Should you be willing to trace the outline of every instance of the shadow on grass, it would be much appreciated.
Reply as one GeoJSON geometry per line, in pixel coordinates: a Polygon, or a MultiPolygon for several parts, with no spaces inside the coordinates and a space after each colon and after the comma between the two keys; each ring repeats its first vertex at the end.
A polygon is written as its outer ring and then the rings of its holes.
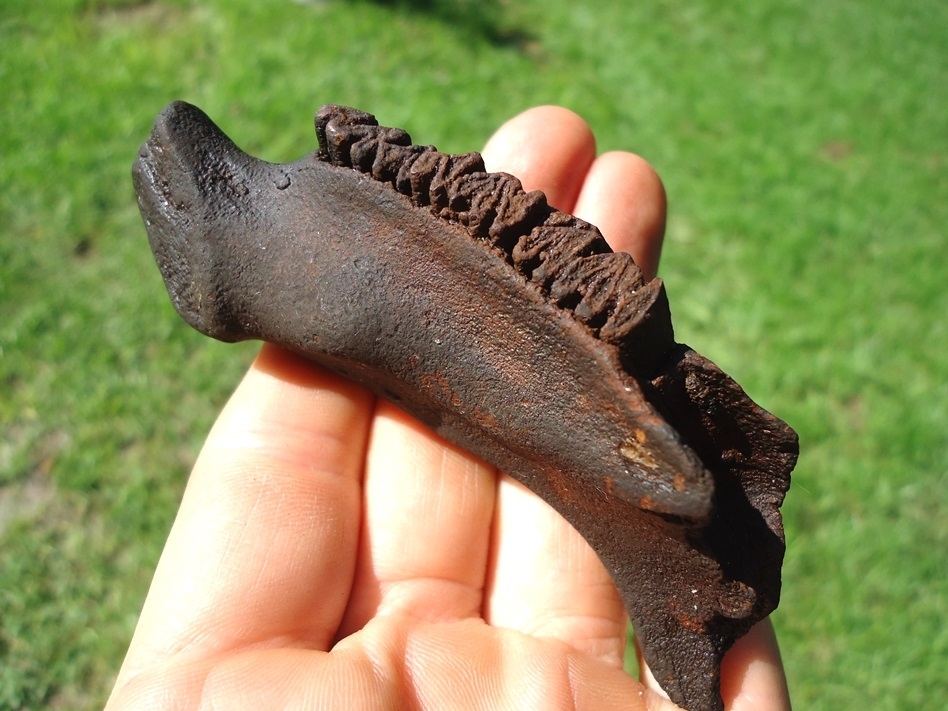
{"type": "Polygon", "coordinates": [[[457,29],[480,37],[494,46],[525,50],[535,37],[525,28],[514,26],[505,15],[502,0],[364,0],[374,4],[432,16],[457,29]]]}

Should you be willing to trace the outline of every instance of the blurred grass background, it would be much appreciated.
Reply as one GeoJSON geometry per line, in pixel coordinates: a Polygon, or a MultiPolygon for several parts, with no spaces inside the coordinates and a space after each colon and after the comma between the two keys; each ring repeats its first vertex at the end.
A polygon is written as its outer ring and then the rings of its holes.
{"type": "Polygon", "coordinates": [[[448,152],[476,150],[503,120],[532,105],[557,102],[581,113],[597,132],[601,149],[633,149],[652,161],[667,183],[671,212],[662,270],[669,290],[678,338],[719,363],[759,401],[799,429],[803,452],[785,508],[789,544],[783,600],[775,618],[797,709],[937,709],[948,703],[948,294],[948,177],[948,4],[938,0],[891,3],[882,0],[608,1],[587,5],[566,0],[277,1],[225,0],[5,0],[0,10],[0,502],[0,710],[101,708],[120,662],[194,457],[214,417],[257,349],[254,345],[224,346],[193,333],[173,312],[146,244],[129,179],[129,167],[158,110],[177,97],[200,105],[248,152],[273,161],[294,159],[315,147],[310,117],[322,102],[354,104],[448,152]]]}

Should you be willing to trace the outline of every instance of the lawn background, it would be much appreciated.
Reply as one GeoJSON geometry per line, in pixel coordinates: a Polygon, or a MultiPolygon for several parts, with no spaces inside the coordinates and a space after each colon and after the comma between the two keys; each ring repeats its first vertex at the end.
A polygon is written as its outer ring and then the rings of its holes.
{"type": "Polygon", "coordinates": [[[128,169],[157,112],[173,98],[200,104],[245,150],[272,161],[295,159],[315,146],[310,117],[322,102],[354,104],[448,152],[476,150],[502,121],[530,105],[556,102],[578,111],[594,126],[601,149],[635,149],[658,167],[670,195],[670,218],[663,263],[678,338],[719,363],[759,401],[798,428],[803,452],[784,511],[789,539],[783,600],[775,618],[797,709],[935,709],[948,703],[948,312],[945,224],[948,220],[948,3],[835,0],[678,1],[438,0],[407,2],[4,0],[0,13],[0,506],[0,710],[101,708],[124,651],[194,457],[214,417],[257,349],[254,345],[227,346],[204,339],[175,317],[150,255],[132,194],[128,169]]]}

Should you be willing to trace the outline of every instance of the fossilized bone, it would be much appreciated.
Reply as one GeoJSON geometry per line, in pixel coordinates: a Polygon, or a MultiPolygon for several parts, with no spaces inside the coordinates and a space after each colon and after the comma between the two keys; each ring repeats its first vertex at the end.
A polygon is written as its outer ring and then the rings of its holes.
{"type": "Polygon", "coordinates": [[[355,380],[396,403],[441,435],[514,476],[556,508],[590,543],[611,574],[632,619],[641,650],[655,677],[674,701],[692,711],[720,708],[720,661],[731,644],[777,606],[784,541],[780,510],[799,448],[794,430],[752,402],[738,385],[708,360],[674,341],[665,289],[658,278],[647,282],[629,255],[612,253],[596,228],[550,207],[540,192],[524,192],[515,177],[486,173],[479,154],[449,155],[412,143],[404,130],[380,127],[370,114],[327,105],[315,117],[320,150],[289,164],[268,164],[243,152],[196,107],[176,101],[161,113],[134,166],[134,181],[151,245],[176,309],[193,328],[222,341],[260,339],[280,345],[355,380]]]}

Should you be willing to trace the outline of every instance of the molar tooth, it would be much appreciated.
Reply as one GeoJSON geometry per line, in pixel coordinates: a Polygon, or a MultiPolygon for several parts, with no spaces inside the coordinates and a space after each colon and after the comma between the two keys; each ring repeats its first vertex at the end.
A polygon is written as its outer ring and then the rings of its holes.
{"type": "Polygon", "coordinates": [[[533,228],[529,233],[521,236],[511,253],[513,258],[514,264],[520,271],[526,274],[531,274],[542,263],[544,251],[559,240],[559,230],[564,229],[551,226],[542,225],[533,228]]]}
{"type": "Polygon", "coordinates": [[[447,163],[448,171],[445,178],[452,184],[456,183],[460,178],[477,173],[486,173],[486,168],[480,154],[476,152],[472,152],[464,154],[449,155],[450,160],[447,163]]]}
{"type": "Polygon", "coordinates": [[[599,338],[618,347],[621,360],[630,372],[648,377],[665,361],[668,353],[674,348],[675,344],[668,300],[662,280],[655,278],[636,291],[621,295],[612,314],[599,331],[599,338]],[[643,344],[649,344],[649,348],[643,348],[643,344]]]}
{"type": "Polygon", "coordinates": [[[441,213],[449,219],[454,219],[468,226],[474,236],[483,239],[489,238],[493,227],[497,220],[500,207],[513,191],[520,190],[520,183],[514,177],[501,174],[475,173],[465,177],[457,183],[456,190],[452,193],[449,207],[441,213]]]}
{"type": "Polygon", "coordinates": [[[532,271],[531,279],[549,290],[554,281],[563,277],[564,273],[574,268],[574,262],[582,258],[601,252],[601,247],[605,242],[598,231],[581,231],[566,227],[541,227],[536,229],[531,234],[539,232],[536,236],[539,252],[540,264],[532,271]]]}
{"type": "Polygon", "coordinates": [[[496,208],[497,217],[490,226],[489,235],[492,243],[499,245],[512,261],[512,252],[521,236],[529,232],[531,227],[543,213],[551,210],[543,193],[539,191],[524,192],[518,179],[515,190],[511,185],[503,192],[496,208]]]}
{"type": "Polygon", "coordinates": [[[403,129],[387,127],[378,127],[376,130],[380,142],[404,147],[408,147],[412,145],[411,137],[409,133],[403,129]]]}
{"type": "Polygon", "coordinates": [[[421,153],[412,164],[408,171],[408,178],[410,185],[410,194],[416,205],[425,206],[431,205],[431,184],[438,172],[440,164],[446,160],[445,155],[432,149],[432,151],[421,153]]]}
{"type": "Polygon", "coordinates": [[[443,154],[439,154],[439,158],[428,182],[428,202],[434,211],[439,212],[449,205],[450,197],[450,181],[451,165],[453,156],[443,154]]]}
{"type": "Polygon", "coordinates": [[[315,126],[320,148],[317,154],[337,165],[351,167],[349,156],[351,147],[355,142],[369,135],[377,135],[370,130],[378,127],[378,122],[373,115],[353,108],[327,104],[318,111],[315,118],[315,126]]]}
{"type": "Polygon", "coordinates": [[[598,261],[587,273],[584,286],[583,298],[574,311],[577,316],[595,328],[601,327],[616,308],[618,301],[625,295],[633,293],[644,284],[644,278],[631,256],[625,253],[616,253],[608,259],[598,261]]]}
{"type": "Polygon", "coordinates": [[[416,171],[415,166],[418,161],[426,157],[428,158],[437,150],[432,146],[411,146],[409,151],[405,156],[404,162],[399,168],[395,180],[395,187],[398,192],[414,199],[418,202],[412,181],[416,171]]]}
{"type": "Polygon", "coordinates": [[[407,148],[393,143],[380,141],[371,168],[371,175],[377,180],[394,186],[400,169],[410,152],[407,148]]]}
{"type": "Polygon", "coordinates": [[[349,153],[349,165],[363,173],[371,174],[373,165],[375,161],[379,145],[377,138],[373,136],[368,136],[355,142],[351,147],[349,153]]]}
{"type": "Polygon", "coordinates": [[[430,204],[439,211],[450,205],[451,197],[457,189],[460,180],[476,173],[485,173],[483,161],[478,153],[468,153],[466,154],[451,155],[441,154],[444,158],[438,162],[436,170],[430,183],[430,204]]]}

